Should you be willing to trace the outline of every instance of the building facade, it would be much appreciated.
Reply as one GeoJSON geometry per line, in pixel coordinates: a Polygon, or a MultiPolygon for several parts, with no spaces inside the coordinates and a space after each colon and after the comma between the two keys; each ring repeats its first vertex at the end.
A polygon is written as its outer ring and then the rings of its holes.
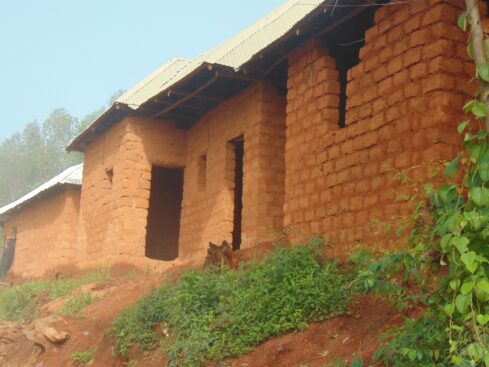
{"type": "Polygon", "coordinates": [[[365,7],[343,6],[336,7],[320,0],[290,0],[269,15],[222,45],[191,60],[171,60],[120,98],[67,148],[84,152],[85,164],[78,221],[75,262],[88,265],[126,261],[143,266],[167,267],[179,261],[203,262],[209,242],[229,241],[235,249],[249,248],[272,240],[279,234],[293,240],[320,235],[329,243],[326,256],[344,256],[359,244],[389,248],[393,243],[392,238],[377,239],[371,223],[391,221],[395,216],[408,214],[412,207],[400,197],[405,189],[395,178],[398,171],[405,170],[418,177],[426,174],[425,165],[452,159],[459,149],[460,139],[455,128],[462,118],[461,108],[475,88],[467,82],[474,73],[473,65],[466,54],[466,36],[455,24],[464,6],[463,0],[431,0],[412,2],[389,2],[365,7]]]}

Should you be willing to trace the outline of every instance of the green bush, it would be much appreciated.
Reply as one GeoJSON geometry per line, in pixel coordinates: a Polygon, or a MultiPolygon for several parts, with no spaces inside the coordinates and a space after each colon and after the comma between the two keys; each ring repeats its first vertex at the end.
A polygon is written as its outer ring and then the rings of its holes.
{"type": "Polygon", "coordinates": [[[24,321],[28,322],[37,317],[40,305],[63,296],[82,285],[106,279],[108,274],[105,271],[99,270],[85,276],[55,280],[32,281],[19,285],[0,289],[0,321],[6,320],[15,321],[24,321]]]}
{"type": "Polygon", "coordinates": [[[85,365],[89,363],[92,359],[95,352],[95,349],[91,349],[86,351],[80,352],[75,352],[71,354],[71,361],[73,365],[78,366],[85,365]]]}
{"type": "Polygon", "coordinates": [[[445,330],[443,316],[442,314],[434,315],[431,311],[427,311],[424,315],[417,319],[406,319],[402,327],[396,329],[392,329],[380,339],[389,341],[383,344],[376,352],[374,356],[374,361],[382,362],[385,366],[400,367],[411,367],[424,366],[428,367],[441,366],[445,366],[448,355],[449,346],[445,336],[445,330]]]}
{"type": "Polygon", "coordinates": [[[168,356],[170,366],[200,366],[209,360],[220,360],[244,354],[269,337],[306,328],[308,323],[325,319],[345,313],[351,298],[351,275],[342,274],[334,262],[323,262],[318,254],[321,241],[315,240],[309,245],[275,250],[264,262],[247,263],[235,272],[191,271],[185,274],[174,284],[167,284],[155,290],[136,305],[123,313],[112,323],[111,332],[116,340],[120,354],[127,355],[131,346],[135,345],[144,350],[154,348],[160,339],[154,329],[158,324],[167,336],[161,342],[168,356]]]}

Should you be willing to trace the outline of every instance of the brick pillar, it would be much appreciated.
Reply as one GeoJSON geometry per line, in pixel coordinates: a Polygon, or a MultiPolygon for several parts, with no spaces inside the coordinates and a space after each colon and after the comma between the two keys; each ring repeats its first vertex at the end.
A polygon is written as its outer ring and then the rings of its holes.
{"type": "Polygon", "coordinates": [[[243,209],[242,248],[250,247],[257,241],[271,239],[273,235],[282,229],[283,221],[284,183],[285,107],[285,101],[283,97],[279,96],[272,86],[260,82],[255,88],[259,97],[255,103],[257,112],[256,120],[245,129],[245,140],[243,209]]]}
{"type": "Polygon", "coordinates": [[[309,236],[320,231],[320,219],[324,217],[325,207],[320,204],[320,189],[323,185],[322,166],[317,163],[326,160],[325,152],[321,142],[321,137],[327,133],[338,129],[339,117],[339,93],[340,89],[335,62],[318,40],[312,40],[296,50],[289,58],[287,103],[285,163],[286,169],[284,219],[284,226],[290,228],[292,235],[309,236]]]}

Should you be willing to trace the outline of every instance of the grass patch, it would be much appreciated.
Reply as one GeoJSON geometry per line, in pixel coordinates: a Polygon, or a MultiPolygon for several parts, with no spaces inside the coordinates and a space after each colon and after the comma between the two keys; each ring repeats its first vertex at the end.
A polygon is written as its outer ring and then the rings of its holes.
{"type": "Polygon", "coordinates": [[[241,355],[251,350],[259,343],[273,336],[306,328],[309,323],[322,320],[346,313],[352,295],[351,286],[352,276],[340,272],[335,262],[323,262],[319,254],[322,241],[315,240],[309,245],[275,250],[265,261],[244,264],[237,272],[190,271],[174,283],[167,283],[121,314],[114,322],[110,331],[115,338],[119,352],[126,357],[132,345],[144,350],[155,348],[160,340],[169,358],[169,366],[182,366],[189,367],[200,366],[210,360],[216,361],[241,355]],[[161,334],[169,336],[161,339],[155,331],[157,325],[161,328],[161,334]]]}
{"type": "Polygon", "coordinates": [[[39,309],[42,304],[63,296],[82,285],[106,279],[108,275],[106,271],[98,270],[85,276],[55,280],[30,281],[20,285],[0,289],[0,321],[8,320],[13,321],[31,321],[37,317],[39,313],[39,309]]]}
{"type": "Polygon", "coordinates": [[[90,350],[79,352],[75,352],[71,354],[71,360],[72,364],[76,366],[80,366],[88,364],[92,359],[95,352],[95,349],[90,349],[90,350]]]}
{"type": "Polygon", "coordinates": [[[96,301],[100,299],[100,297],[95,297],[90,293],[80,292],[70,297],[66,304],[62,307],[59,313],[63,316],[74,318],[82,318],[86,316],[85,312],[83,310],[84,307],[91,304],[96,301]]]}

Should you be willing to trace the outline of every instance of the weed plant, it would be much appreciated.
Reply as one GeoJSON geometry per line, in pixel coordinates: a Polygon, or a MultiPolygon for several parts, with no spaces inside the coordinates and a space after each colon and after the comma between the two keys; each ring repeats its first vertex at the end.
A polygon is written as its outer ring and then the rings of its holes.
{"type": "Polygon", "coordinates": [[[23,284],[0,289],[0,321],[8,320],[11,321],[21,321],[30,322],[38,316],[40,306],[44,303],[61,297],[69,293],[82,285],[103,280],[107,278],[107,272],[102,270],[98,270],[85,276],[53,280],[30,281],[23,284]]]}
{"type": "Polygon", "coordinates": [[[322,241],[316,238],[310,245],[276,249],[265,261],[245,263],[236,272],[211,270],[205,271],[190,270],[175,283],[168,283],[155,290],[133,307],[122,313],[114,322],[110,331],[116,340],[119,353],[126,356],[133,345],[143,350],[153,349],[160,341],[169,358],[169,366],[182,366],[189,367],[200,366],[211,360],[217,361],[241,355],[253,349],[256,345],[270,337],[306,328],[309,323],[322,320],[346,313],[352,295],[351,286],[353,277],[340,271],[335,262],[323,261],[320,256],[322,241]]]}

